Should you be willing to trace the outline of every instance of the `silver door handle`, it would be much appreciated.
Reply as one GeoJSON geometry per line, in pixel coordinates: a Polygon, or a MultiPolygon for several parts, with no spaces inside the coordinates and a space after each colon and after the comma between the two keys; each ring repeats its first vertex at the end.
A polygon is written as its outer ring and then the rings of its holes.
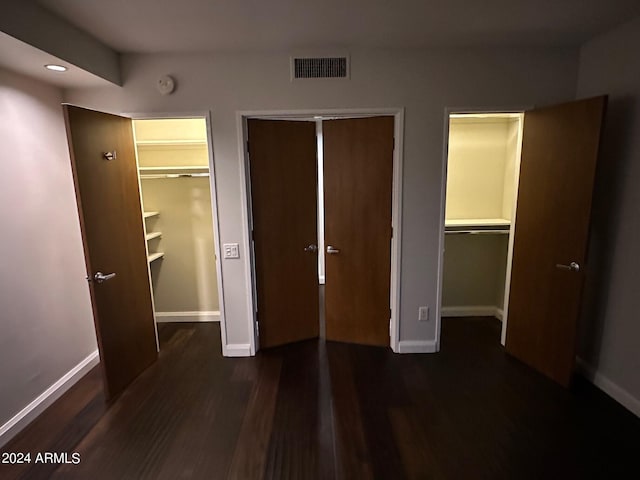
{"type": "Polygon", "coordinates": [[[103,282],[111,279],[116,276],[116,273],[104,274],[102,272],[98,271],[94,276],[94,280],[98,283],[103,283],[103,282]]]}
{"type": "Polygon", "coordinates": [[[318,250],[318,249],[317,245],[313,244],[311,244],[304,248],[305,253],[306,252],[317,252],[318,250]]]}
{"type": "Polygon", "coordinates": [[[556,268],[577,272],[579,272],[581,267],[580,266],[577,262],[572,262],[568,265],[560,264],[556,264],[556,268]]]}
{"type": "Polygon", "coordinates": [[[336,254],[340,253],[340,250],[333,247],[334,246],[328,245],[326,249],[326,253],[329,254],[336,254]]]}

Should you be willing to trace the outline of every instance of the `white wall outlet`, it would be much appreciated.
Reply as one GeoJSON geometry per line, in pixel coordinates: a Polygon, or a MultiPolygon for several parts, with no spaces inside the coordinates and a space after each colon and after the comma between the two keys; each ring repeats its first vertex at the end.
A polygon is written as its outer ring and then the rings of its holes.
{"type": "Polygon", "coordinates": [[[226,259],[238,259],[239,257],[239,244],[237,243],[227,243],[223,244],[223,257],[226,259]]]}
{"type": "Polygon", "coordinates": [[[421,321],[428,321],[429,319],[429,307],[427,306],[420,306],[418,312],[418,320],[421,321]]]}

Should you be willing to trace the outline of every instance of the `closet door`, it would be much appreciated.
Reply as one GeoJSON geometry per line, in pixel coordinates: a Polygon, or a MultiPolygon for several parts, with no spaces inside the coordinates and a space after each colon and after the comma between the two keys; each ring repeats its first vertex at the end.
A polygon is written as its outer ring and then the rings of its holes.
{"type": "Polygon", "coordinates": [[[325,283],[326,339],[331,340],[389,347],[391,242],[393,150],[394,146],[394,117],[373,117],[323,121],[325,210],[326,278],[325,283]]]}
{"type": "Polygon", "coordinates": [[[260,347],[265,348],[317,337],[319,333],[319,305],[317,243],[317,173],[316,128],[314,122],[249,119],[248,124],[249,154],[258,321],[260,347]]]}
{"type": "Polygon", "coordinates": [[[592,194],[599,146],[601,126],[607,97],[599,97],[525,112],[520,181],[517,206],[512,273],[507,325],[506,348],[508,352],[563,385],[568,386],[574,368],[576,333],[584,278],[592,194]]]}
{"type": "Polygon", "coordinates": [[[65,105],[64,109],[89,282],[102,369],[104,374],[106,397],[110,399],[117,395],[157,358],[157,349],[137,172],[131,123],[130,119],[65,105]]]}

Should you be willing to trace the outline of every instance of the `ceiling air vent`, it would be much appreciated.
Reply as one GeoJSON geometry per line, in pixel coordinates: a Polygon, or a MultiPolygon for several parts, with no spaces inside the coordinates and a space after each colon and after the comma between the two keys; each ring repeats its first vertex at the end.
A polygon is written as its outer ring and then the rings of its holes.
{"type": "Polygon", "coordinates": [[[292,57],[292,79],[331,78],[348,78],[349,74],[349,66],[348,57],[344,56],[333,56],[331,57],[292,57]]]}

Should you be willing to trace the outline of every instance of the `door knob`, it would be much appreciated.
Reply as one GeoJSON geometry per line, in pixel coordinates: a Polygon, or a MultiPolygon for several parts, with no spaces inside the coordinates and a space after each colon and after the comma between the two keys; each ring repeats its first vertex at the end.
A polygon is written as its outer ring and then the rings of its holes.
{"type": "Polygon", "coordinates": [[[115,277],[117,273],[103,274],[102,272],[98,271],[94,276],[94,280],[98,283],[102,283],[115,277]]]}
{"type": "Polygon", "coordinates": [[[560,269],[567,270],[575,272],[579,272],[580,270],[580,265],[576,262],[572,262],[568,265],[560,264],[556,264],[556,267],[560,269]]]}
{"type": "Polygon", "coordinates": [[[304,248],[305,253],[306,252],[317,252],[318,250],[318,249],[317,245],[313,244],[311,244],[304,248]]]}
{"type": "Polygon", "coordinates": [[[329,254],[336,254],[340,253],[340,250],[333,247],[334,246],[328,245],[326,249],[326,253],[329,254]]]}

